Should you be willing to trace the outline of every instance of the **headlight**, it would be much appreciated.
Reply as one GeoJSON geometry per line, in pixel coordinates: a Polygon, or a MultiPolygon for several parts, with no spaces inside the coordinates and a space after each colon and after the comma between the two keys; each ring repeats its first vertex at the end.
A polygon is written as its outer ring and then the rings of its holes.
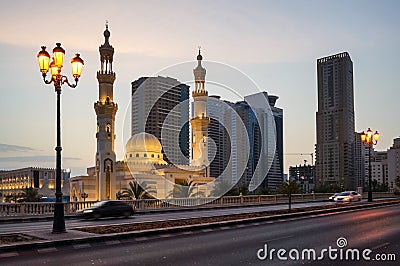
{"type": "Polygon", "coordinates": [[[83,213],[89,213],[93,212],[93,210],[84,210],[83,213]]]}

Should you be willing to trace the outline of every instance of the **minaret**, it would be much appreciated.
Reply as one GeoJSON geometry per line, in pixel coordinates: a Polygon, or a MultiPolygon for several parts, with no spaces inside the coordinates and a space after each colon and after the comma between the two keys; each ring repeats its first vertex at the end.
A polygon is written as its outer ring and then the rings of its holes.
{"type": "Polygon", "coordinates": [[[208,93],[205,88],[205,80],[206,70],[201,66],[202,56],[199,48],[199,53],[197,57],[198,65],[193,71],[195,79],[195,87],[192,96],[194,101],[193,106],[193,117],[190,121],[192,128],[192,160],[191,164],[194,166],[206,167],[207,171],[207,176],[209,176],[209,169],[208,150],[207,143],[208,131],[208,127],[210,122],[210,118],[206,115],[206,106],[208,97],[208,93]]]}
{"type": "Polygon", "coordinates": [[[114,49],[109,43],[110,33],[108,29],[108,25],[106,22],[106,29],[104,32],[105,42],[99,47],[101,68],[97,73],[97,77],[99,85],[99,99],[94,105],[97,117],[97,131],[96,135],[97,141],[96,166],[97,188],[97,200],[116,199],[116,179],[115,166],[116,156],[114,151],[115,131],[115,115],[119,106],[113,101],[113,86],[116,76],[112,69],[114,49]]]}

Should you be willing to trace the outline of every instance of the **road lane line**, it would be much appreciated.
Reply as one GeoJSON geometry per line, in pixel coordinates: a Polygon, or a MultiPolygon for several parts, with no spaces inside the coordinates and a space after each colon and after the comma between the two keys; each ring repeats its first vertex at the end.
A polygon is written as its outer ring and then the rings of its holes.
{"type": "Polygon", "coordinates": [[[1,253],[0,255],[0,258],[14,257],[19,255],[19,253],[15,252],[9,252],[5,253],[1,253]]]}
{"type": "Polygon", "coordinates": [[[54,252],[58,251],[57,248],[53,247],[48,247],[50,248],[45,248],[37,249],[38,253],[44,253],[42,254],[47,253],[54,252]]]}
{"type": "Polygon", "coordinates": [[[372,247],[371,250],[376,250],[380,248],[384,247],[390,244],[389,242],[385,242],[387,243],[383,243],[379,245],[372,247]]]}
{"type": "Polygon", "coordinates": [[[265,239],[266,242],[280,240],[289,238],[293,237],[293,235],[289,235],[287,236],[279,237],[266,240],[265,239]]]}
{"type": "Polygon", "coordinates": [[[92,247],[91,246],[91,244],[87,243],[83,243],[85,244],[77,244],[73,245],[74,250],[75,249],[88,248],[92,247]]]}
{"type": "Polygon", "coordinates": [[[105,241],[106,246],[107,245],[111,245],[120,244],[121,243],[120,240],[107,240],[109,241],[105,241]]]}

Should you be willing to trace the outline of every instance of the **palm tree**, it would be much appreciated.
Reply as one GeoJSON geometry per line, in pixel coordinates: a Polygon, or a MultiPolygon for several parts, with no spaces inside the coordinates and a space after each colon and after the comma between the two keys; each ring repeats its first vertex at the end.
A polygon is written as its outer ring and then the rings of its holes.
{"type": "Polygon", "coordinates": [[[204,193],[200,191],[198,191],[198,187],[196,183],[195,184],[193,180],[183,179],[185,180],[179,180],[174,186],[173,190],[169,193],[167,197],[181,198],[198,197],[203,197],[204,193]]]}
{"type": "Polygon", "coordinates": [[[117,198],[120,199],[128,198],[129,199],[148,199],[155,198],[149,193],[155,193],[157,192],[153,189],[148,188],[148,184],[144,181],[139,183],[137,180],[129,182],[129,188],[121,191],[117,192],[117,198]]]}
{"type": "Polygon", "coordinates": [[[278,188],[278,192],[280,193],[288,196],[289,202],[288,201],[289,207],[288,206],[289,213],[291,210],[291,204],[292,194],[300,193],[299,192],[300,190],[299,185],[297,182],[293,181],[288,181],[286,182],[285,182],[281,185],[278,188]]]}
{"type": "Polygon", "coordinates": [[[218,197],[226,195],[232,190],[232,185],[230,181],[228,180],[218,180],[215,184],[215,185],[212,191],[211,192],[211,196],[216,197],[218,197]]]}
{"type": "Polygon", "coordinates": [[[20,196],[19,202],[36,202],[40,201],[41,195],[38,194],[38,190],[36,188],[30,187],[25,187],[27,188],[23,188],[22,191],[19,196],[20,196]]]}

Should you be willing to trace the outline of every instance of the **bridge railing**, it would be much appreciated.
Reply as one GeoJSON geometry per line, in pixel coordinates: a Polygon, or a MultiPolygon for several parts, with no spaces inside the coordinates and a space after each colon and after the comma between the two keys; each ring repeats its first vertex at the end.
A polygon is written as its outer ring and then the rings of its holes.
{"type": "MultiPolygon", "coordinates": [[[[279,194],[275,194],[273,195],[257,195],[235,196],[226,196],[218,198],[208,197],[210,198],[181,198],[159,199],[150,199],[128,200],[126,201],[138,210],[156,210],[169,209],[209,207],[226,206],[257,205],[266,204],[285,203],[288,199],[287,195],[279,194]]],[[[54,202],[27,202],[23,203],[0,203],[0,217],[11,216],[44,215],[52,215],[54,212],[54,202]]],[[[292,194],[292,202],[306,202],[326,200],[333,194],[331,193],[311,193],[309,194],[292,194]]],[[[67,214],[76,213],[93,205],[96,201],[82,201],[78,202],[70,202],[64,203],[64,212],[67,214]]],[[[373,193],[373,198],[382,197],[395,197],[394,193],[384,192],[377,192],[373,193]]],[[[363,198],[367,198],[368,193],[363,193],[363,198]]]]}

